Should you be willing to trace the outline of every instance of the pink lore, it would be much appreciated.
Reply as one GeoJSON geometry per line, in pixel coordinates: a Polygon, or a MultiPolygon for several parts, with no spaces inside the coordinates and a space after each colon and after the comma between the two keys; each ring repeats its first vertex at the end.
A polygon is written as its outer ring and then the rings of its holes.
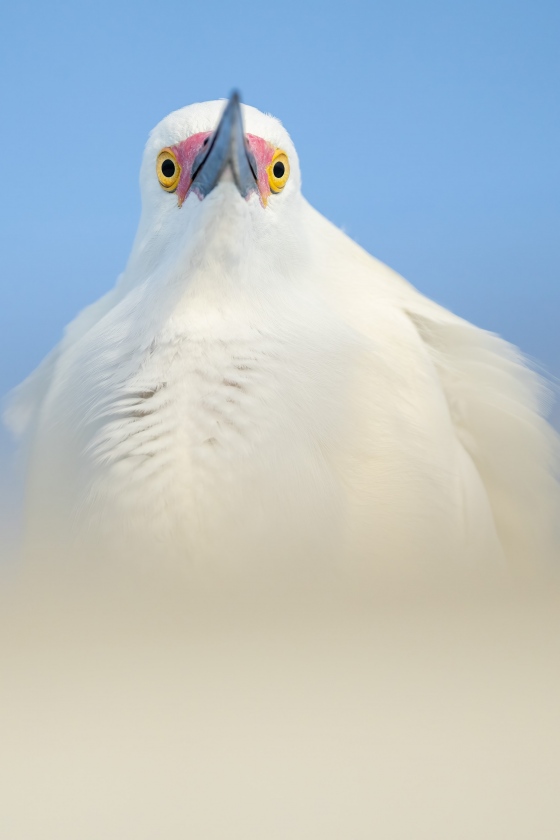
{"type": "MultiPolygon", "coordinates": [[[[181,167],[181,176],[176,190],[179,206],[183,204],[191,185],[191,177],[194,161],[201,149],[205,140],[210,136],[212,132],[202,132],[193,135],[170,148],[174,153],[181,167]]],[[[275,150],[271,144],[262,138],[248,133],[246,137],[248,145],[255,159],[257,166],[258,185],[261,203],[265,207],[271,192],[268,179],[267,168],[270,164],[275,150]]]]}

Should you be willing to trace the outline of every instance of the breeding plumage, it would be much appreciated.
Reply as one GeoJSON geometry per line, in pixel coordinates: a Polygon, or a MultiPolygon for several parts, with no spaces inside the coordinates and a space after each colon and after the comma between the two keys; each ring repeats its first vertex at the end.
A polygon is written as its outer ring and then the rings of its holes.
{"type": "Polygon", "coordinates": [[[554,514],[558,506],[557,439],[542,417],[543,386],[511,346],[427,300],[396,274],[367,254],[310,206],[301,195],[298,158],[290,138],[278,121],[238,102],[235,94],[228,104],[212,102],[186,107],[166,117],[150,134],[141,169],[142,217],[129,261],[115,288],[75,318],[58,347],[17,391],[8,415],[13,429],[29,438],[28,543],[114,556],[179,563],[185,569],[253,574],[257,568],[412,568],[435,562],[531,562],[555,555],[554,514]]]}

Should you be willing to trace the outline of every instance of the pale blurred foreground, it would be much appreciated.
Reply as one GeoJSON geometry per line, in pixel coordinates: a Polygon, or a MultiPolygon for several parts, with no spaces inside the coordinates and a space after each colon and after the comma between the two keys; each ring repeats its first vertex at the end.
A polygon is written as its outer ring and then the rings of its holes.
{"type": "Polygon", "coordinates": [[[88,580],[55,579],[48,572],[15,580],[13,570],[2,584],[1,625],[0,837],[9,840],[291,840],[440,840],[547,840],[560,836],[560,587],[556,579],[468,579],[465,575],[414,583],[395,580],[370,586],[263,587],[191,588],[176,580],[106,576],[88,580]]]}

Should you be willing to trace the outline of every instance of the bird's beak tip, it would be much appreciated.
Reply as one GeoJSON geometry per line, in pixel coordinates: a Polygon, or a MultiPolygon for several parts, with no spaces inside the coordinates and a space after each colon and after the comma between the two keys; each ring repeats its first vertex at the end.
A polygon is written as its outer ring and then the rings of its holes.
{"type": "Polygon", "coordinates": [[[193,176],[192,186],[203,197],[213,190],[219,181],[226,167],[230,165],[238,190],[245,199],[252,193],[259,190],[256,175],[249,159],[244,134],[243,120],[240,108],[240,96],[238,91],[234,88],[224,109],[208,148],[199,164],[195,160],[196,172],[193,176]]]}

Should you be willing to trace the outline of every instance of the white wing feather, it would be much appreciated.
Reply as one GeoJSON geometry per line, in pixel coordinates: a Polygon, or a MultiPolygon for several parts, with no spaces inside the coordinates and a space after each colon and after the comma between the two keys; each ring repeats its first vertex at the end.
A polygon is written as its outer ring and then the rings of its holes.
{"type": "MultiPolygon", "coordinates": [[[[545,419],[553,401],[553,394],[544,379],[531,369],[527,361],[517,349],[501,338],[475,326],[423,296],[402,277],[366,252],[328,223],[330,246],[338,256],[328,255],[331,265],[351,264],[359,267],[355,292],[350,287],[346,272],[344,290],[336,290],[336,305],[342,309],[352,294],[365,302],[365,283],[376,300],[393,301],[411,320],[429,353],[446,399],[457,440],[475,465],[489,500],[498,535],[508,561],[518,566],[531,565],[535,562],[560,559],[560,438],[545,419]]],[[[355,311],[347,318],[355,327],[358,317],[355,311]]],[[[326,221],[316,214],[315,221],[322,227],[326,221]]],[[[358,329],[365,330],[362,315],[358,329]]]]}

